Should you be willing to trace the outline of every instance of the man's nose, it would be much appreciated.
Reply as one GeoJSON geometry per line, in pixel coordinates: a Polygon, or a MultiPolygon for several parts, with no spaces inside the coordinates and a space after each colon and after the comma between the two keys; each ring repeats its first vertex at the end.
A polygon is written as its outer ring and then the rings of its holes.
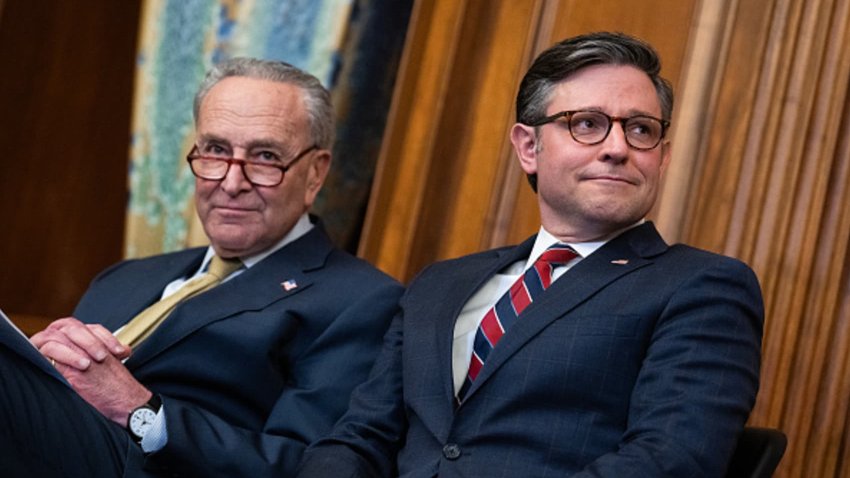
{"type": "Polygon", "coordinates": [[[245,175],[242,164],[236,163],[231,163],[225,176],[221,181],[220,187],[229,194],[233,195],[238,194],[238,192],[251,189],[252,185],[245,175]]]}
{"type": "Polygon", "coordinates": [[[605,139],[602,144],[605,149],[605,154],[606,158],[613,159],[620,161],[624,160],[627,156],[630,147],[627,140],[622,120],[615,120],[608,135],[605,139]]]}

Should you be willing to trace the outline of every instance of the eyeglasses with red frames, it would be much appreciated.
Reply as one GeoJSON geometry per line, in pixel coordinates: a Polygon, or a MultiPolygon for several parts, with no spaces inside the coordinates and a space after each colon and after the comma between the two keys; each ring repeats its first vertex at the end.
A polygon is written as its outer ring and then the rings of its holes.
{"type": "Polygon", "coordinates": [[[225,178],[229,171],[231,165],[236,164],[240,166],[245,177],[250,183],[256,186],[272,187],[280,184],[283,180],[286,172],[298,161],[312,151],[320,149],[316,143],[299,152],[296,156],[285,165],[278,164],[262,161],[239,159],[231,157],[209,156],[201,155],[196,144],[186,158],[194,175],[199,178],[214,181],[219,181],[225,178]]]}
{"type": "Polygon", "coordinates": [[[535,121],[530,122],[528,126],[539,126],[557,121],[565,125],[574,140],[582,144],[591,145],[599,144],[605,140],[611,131],[614,122],[620,122],[624,132],[626,142],[631,148],[642,151],[654,149],[662,140],[670,123],[665,120],[646,115],[638,115],[627,117],[610,116],[600,111],[586,110],[577,110],[573,111],[562,111],[535,121]]]}

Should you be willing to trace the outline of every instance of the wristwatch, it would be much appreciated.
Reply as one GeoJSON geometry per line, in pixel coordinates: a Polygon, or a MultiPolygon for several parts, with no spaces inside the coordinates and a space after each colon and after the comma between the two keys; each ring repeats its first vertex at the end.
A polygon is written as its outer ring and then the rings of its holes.
{"type": "Polygon", "coordinates": [[[127,428],[132,438],[137,444],[141,444],[142,440],[152,426],[155,418],[162,404],[161,398],[157,394],[153,394],[149,401],[131,412],[128,418],[127,428]]]}

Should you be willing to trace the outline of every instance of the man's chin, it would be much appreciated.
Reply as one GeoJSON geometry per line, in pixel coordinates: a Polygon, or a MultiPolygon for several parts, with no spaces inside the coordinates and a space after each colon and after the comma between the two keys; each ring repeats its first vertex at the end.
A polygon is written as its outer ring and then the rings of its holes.
{"type": "Polygon", "coordinates": [[[213,234],[209,234],[211,244],[218,254],[227,257],[243,257],[254,252],[256,240],[251,236],[245,234],[243,229],[238,229],[234,231],[217,231],[213,234]]]}
{"type": "Polygon", "coordinates": [[[612,229],[619,229],[631,225],[644,218],[649,208],[637,203],[626,203],[607,202],[601,201],[587,209],[585,215],[592,223],[603,224],[612,229]]]}

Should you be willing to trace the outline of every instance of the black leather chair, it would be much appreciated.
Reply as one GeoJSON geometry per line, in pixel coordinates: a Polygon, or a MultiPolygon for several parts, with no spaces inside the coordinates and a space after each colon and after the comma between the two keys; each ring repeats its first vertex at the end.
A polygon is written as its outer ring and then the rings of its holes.
{"type": "Polygon", "coordinates": [[[726,478],[771,478],[786,449],[787,439],[782,431],[770,428],[746,427],[739,439],[727,473],[726,478]]]}

